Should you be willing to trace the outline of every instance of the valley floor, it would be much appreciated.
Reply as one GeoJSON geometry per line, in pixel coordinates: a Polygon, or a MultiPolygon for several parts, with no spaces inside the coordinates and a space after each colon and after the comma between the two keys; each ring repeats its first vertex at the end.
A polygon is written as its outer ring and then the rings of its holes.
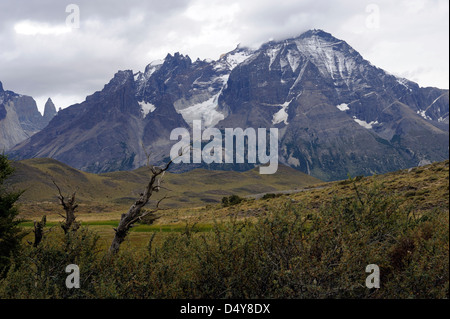
{"type": "MultiPolygon", "coordinates": [[[[350,180],[345,180],[336,182],[319,183],[307,187],[281,191],[268,192],[244,196],[241,203],[226,208],[221,204],[210,204],[205,206],[168,209],[162,210],[158,213],[160,217],[151,225],[141,224],[132,229],[127,244],[131,247],[146,247],[150,234],[155,232],[162,233],[181,232],[189,225],[196,225],[197,229],[202,232],[211,230],[215,223],[229,222],[231,218],[254,221],[265,216],[267,212],[277,210],[287,203],[297,204],[312,212],[318,212],[321,208],[332,202],[333,198],[351,196],[354,192],[354,186],[350,180]]],[[[360,178],[356,178],[358,187],[368,187],[374,185],[379,185],[384,193],[394,194],[398,198],[402,199],[402,208],[414,207],[414,213],[420,215],[425,212],[436,210],[449,210],[449,160],[422,167],[418,167],[386,174],[360,178]]],[[[102,212],[84,212],[77,214],[77,218],[82,224],[99,233],[106,247],[115,234],[113,228],[117,226],[121,214],[127,210],[128,206],[123,205],[119,206],[102,207],[103,202],[91,207],[100,207],[102,212]]],[[[22,204],[26,212],[21,217],[27,220],[21,224],[26,228],[31,228],[34,220],[39,220],[45,213],[49,226],[58,227],[58,223],[62,220],[59,214],[63,212],[60,206],[55,203],[47,203],[30,203],[22,204]]]]}

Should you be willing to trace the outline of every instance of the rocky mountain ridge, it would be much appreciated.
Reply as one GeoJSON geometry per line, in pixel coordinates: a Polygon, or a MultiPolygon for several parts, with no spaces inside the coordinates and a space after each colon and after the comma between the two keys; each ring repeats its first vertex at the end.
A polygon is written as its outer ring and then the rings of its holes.
{"type": "Polygon", "coordinates": [[[45,106],[44,116],[39,112],[35,101],[32,97],[26,95],[18,94],[9,90],[4,90],[1,81],[0,84],[0,151],[6,151],[44,128],[56,114],[56,109],[50,98],[49,98],[45,106]]]}
{"type": "MultiPolygon", "coordinates": [[[[103,172],[134,169],[145,164],[149,153],[152,162],[160,163],[168,159],[169,150],[175,142],[169,139],[172,129],[180,127],[191,128],[194,120],[202,120],[203,127],[232,128],[261,128],[278,127],[280,134],[279,161],[322,180],[345,179],[347,174],[356,175],[376,174],[447,159],[449,135],[448,123],[449,91],[436,88],[422,88],[414,82],[394,76],[374,66],[348,44],[321,30],[311,30],[295,38],[265,43],[257,50],[240,47],[223,55],[217,60],[193,60],[179,53],[168,54],[164,60],[150,63],[143,72],[119,71],[103,90],[88,96],[84,102],[60,111],[45,129],[14,148],[12,154],[18,158],[52,157],[76,168],[91,172],[103,172]]],[[[252,166],[236,166],[210,165],[210,167],[224,169],[244,169],[252,166]]],[[[174,168],[182,171],[198,167],[194,165],[182,165],[174,168]]]]}

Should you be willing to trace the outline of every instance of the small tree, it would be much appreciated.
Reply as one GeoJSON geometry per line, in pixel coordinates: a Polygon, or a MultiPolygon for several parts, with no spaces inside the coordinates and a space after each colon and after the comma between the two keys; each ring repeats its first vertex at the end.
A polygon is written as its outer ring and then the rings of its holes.
{"type": "Polygon", "coordinates": [[[228,207],[229,205],[229,201],[228,196],[227,198],[226,196],[222,198],[222,203],[223,207],[228,207]]]}
{"type": "Polygon", "coordinates": [[[27,234],[19,228],[20,219],[17,219],[18,211],[15,204],[23,192],[24,191],[14,192],[9,192],[4,186],[5,181],[14,171],[14,169],[5,155],[0,154],[0,274],[10,266],[10,257],[19,250],[22,239],[27,234]]]}

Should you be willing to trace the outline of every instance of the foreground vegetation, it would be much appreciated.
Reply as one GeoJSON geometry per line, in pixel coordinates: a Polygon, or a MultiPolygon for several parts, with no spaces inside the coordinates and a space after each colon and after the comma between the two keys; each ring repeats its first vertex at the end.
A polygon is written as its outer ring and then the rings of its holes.
{"type": "Polygon", "coordinates": [[[434,298],[449,298],[449,262],[448,161],[424,167],[367,178],[356,178],[330,184],[322,188],[284,196],[266,196],[260,200],[244,200],[203,209],[202,213],[220,217],[207,224],[195,224],[199,211],[194,211],[183,226],[175,223],[177,232],[157,232],[163,225],[140,225],[146,238],[145,249],[137,249],[132,240],[116,255],[110,255],[102,242],[105,237],[94,230],[96,225],[83,226],[76,231],[65,234],[57,223],[37,247],[24,243],[20,251],[11,258],[11,265],[0,280],[0,298],[434,298]],[[65,266],[76,263],[80,269],[81,289],[67,289],[65,266]],[[380,266],[380,289],[368,289],[364,283],[368,275],[365,271],[368,263],[380,266]]]}

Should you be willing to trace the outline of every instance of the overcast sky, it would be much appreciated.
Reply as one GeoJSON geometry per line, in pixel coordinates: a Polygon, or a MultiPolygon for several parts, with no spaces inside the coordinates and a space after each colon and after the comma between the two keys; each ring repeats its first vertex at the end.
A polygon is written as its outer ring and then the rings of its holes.
{"type": "Polygon", "coordinates": [[[5,89],[35,97],[41,112],[47,99],[51,97],[57,107],[65,107],[84,100],[86,96],[102,89],[118,70],[131,69],[135,72],[144,70],[145,66],[153,60],[162,59],[169,53],[179,52],[190,56],[192,60],[210,58],[216,60],[223,53],[233,50],[238,44],[255,47],[271,39],[278,40],[299,35],[309,29],[322,29],[347,42],[373,64],[393,74],[407,78],[422,85],[449,89],[449,0],[208,0],[169,0],[163,1],[113,0],[102,1],[74,0],[69,1],[53,0],[0,0],[0,79],[5,89]]]}

